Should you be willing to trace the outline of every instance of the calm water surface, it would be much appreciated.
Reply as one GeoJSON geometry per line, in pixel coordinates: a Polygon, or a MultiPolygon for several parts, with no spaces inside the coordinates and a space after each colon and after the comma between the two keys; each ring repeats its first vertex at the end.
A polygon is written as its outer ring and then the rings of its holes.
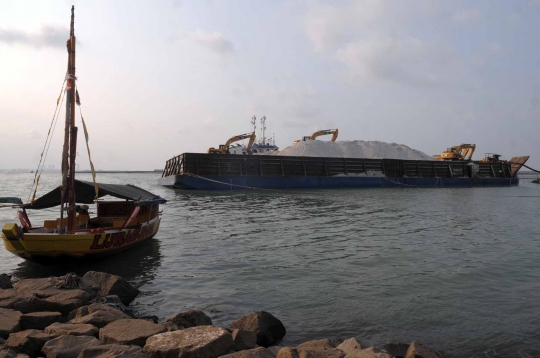
{"type": "MultiPolygon", "coordinates": [[[[383,189],[339,190],[186,192],[167,189],[157,186],[158,174],[98,174],[99,182],[132,183],[167,198],[160,230],[152,241],[117,257],[82,266],[62,266],[44,267],[27,262],[0,250],[0,271],[22,278],[61,275],[71,271],[82,273],[91,269],[121,275],[140,288],[143,294],[134,301],[134,308],[142,313],[156,315],[163,319],[189,308],[198,308],[207,312],[216,324],[225,325],[242,315],[255,310],[268,310],[284,322],[288,332],[282,345],[292,345],[310,339],[355,337],[364,345],[384,343],[393,340],[404,341],[419,340],[454,357],[466,357],[540,332],[540,222],[538,218],[540,203],[540,187],[524,179],[518,188],[433,189],[383,189]]],[[[28,197],[33,174],[0,173],[0,196],[28,197]]],[[[533,339],[501,352],[497,356],[514,357],[540,356],[540,339],[533,339]]],[[[59,174],[45,174],[41,178],[41,194],[59,184],[59,174]]],[[[0,208],[0,224],[15,221],[15,210],[0,208]]],[[[29,213],[34,222],[59,215],[55,210],[29,213]]],[[[79,179],[91,180],[89,174],[80,174],[79,179]]]]}

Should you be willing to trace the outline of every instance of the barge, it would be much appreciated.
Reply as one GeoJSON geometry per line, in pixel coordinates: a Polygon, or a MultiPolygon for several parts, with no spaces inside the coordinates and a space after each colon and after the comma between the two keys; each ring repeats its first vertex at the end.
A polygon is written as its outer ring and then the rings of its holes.
{"type": "Polygon", "coordinates": [[[487,162],[462,160],[456,161],[428,160],[370,159],[356,158],[306,157],[267,155],[242,156],[223,154],[185,153],[168,160],[158,183],[166,187],[190,190],[266,189],[334,188],[393,187],[466,187],[515,186],[519,184],[518,172],[529,156],[515,157],[509,161],[487,162]]]}

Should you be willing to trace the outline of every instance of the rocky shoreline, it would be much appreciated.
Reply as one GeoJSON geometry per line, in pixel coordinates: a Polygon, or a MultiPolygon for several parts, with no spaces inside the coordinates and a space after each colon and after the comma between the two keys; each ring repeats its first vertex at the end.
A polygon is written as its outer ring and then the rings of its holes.
{"type": "Polygon", "coordinates": [[[214,326],[210,317],[200,310],[187,310],[160,323],[156,317],[137,317],[128,306],[141,292],[121,277],[101,272],[90,271],[81,277],[70,274],[60,277],[21,280],[13,284],[10,277],[4,274],[0,275],[0,357],[32,357],[65,358],[113,357],[158,358],[178,357],[187,358],[323,358],[438,358],[443,357],[440,353],[416,341],[409,343],[388,343],[373,347],[364,347],[354,338],[343,340],[324,339],[308,341],[294,347],[279,346],[286,333],[286,329],[281,321],[268,312],[258,311],[239,318],[226,327],[214,326]]]}

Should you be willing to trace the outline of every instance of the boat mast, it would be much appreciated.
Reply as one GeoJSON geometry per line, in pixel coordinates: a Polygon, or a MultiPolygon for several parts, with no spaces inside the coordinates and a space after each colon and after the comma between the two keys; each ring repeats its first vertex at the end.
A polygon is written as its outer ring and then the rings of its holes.
{"type": "Polygon", "coordinates": [[[64,232],[64,222],[63,212],[66,201],[66,193],[68,197],[67,209],[68,217],[67,229],[71,231],[74,227],[75,219],[75,167],[76,151],[77,129],[75,125],[76,80],[75,73],[75,65],[76,39],[74,33],[74,6],[72,6],[71,13],[70,38],[67,42],[68,59],[67,82],[66,88],[69,92],[69,98],[66,104],[66,112],[65,131],[62,161],[62,184],[61,207],[61,222],[60,233],[64,232]]]}

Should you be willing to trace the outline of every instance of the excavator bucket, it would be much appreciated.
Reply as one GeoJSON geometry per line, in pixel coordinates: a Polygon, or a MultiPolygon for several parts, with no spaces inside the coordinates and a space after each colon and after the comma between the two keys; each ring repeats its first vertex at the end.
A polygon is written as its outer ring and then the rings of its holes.
{"type": "Polygon", "coordinates": [[[527,161],[530,157],[531,156],[522,156],[518,157],[514,157],[509,161],[511,165],[511,171],[512,175],[516,175],[517,173],[521,168],[527,161]]]}

